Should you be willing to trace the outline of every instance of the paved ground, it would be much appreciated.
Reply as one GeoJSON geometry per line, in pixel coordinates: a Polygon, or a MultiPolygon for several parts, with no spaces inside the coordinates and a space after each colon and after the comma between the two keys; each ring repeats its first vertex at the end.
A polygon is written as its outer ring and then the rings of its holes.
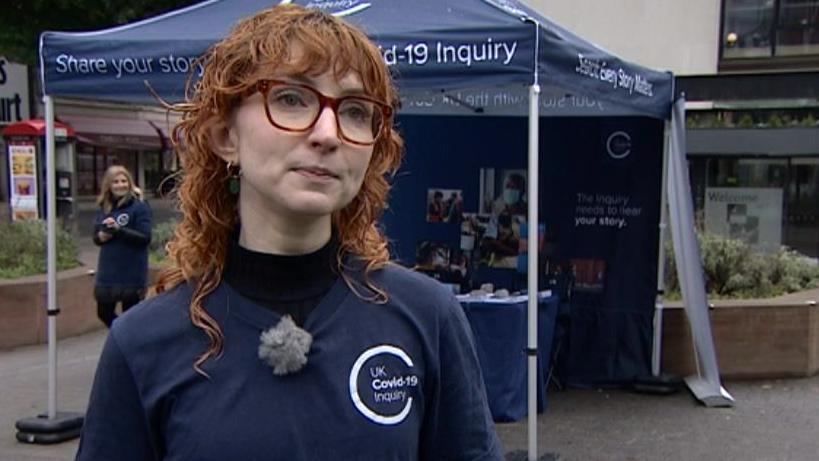
{"type": "MultiPolygon", "coordinates": [[[[27,445],[16,442],[14,424],[17,419],[32,417],[47,410],[48,383],[47,350],[46,346],[31,346],[8,351],[0,351],[0,436],[0,461],[36,461],[72,459],[77,447],[76,441],[51,446],[27,445]]],[[[96,332],[60,341],[58,352],[58,411],[85,411],[95,368],[107,330],[102,329],[96,332]]]]}
{"type": "MultiPolygon", "coordinates": [[[[812,461],[819,460],[819,376],[807,379],[733,382],[726,383],[726,387],[736,400],[736,407],[728,409],[708,409],[703,407],[686,391],[670,396],[650,396],[621,391],[570,390],[550,394],[550,406],[545,414],[539,417],[538,426],[541,453],[552,454],[546,459],[584,461],[606,460],[611,461],[657,460],[662,461],[711,460],[729,461],[738,460],[770,461],[777,460],[812,461]]],[[[507,449],[526,449],[526,427],[521,423],[509,425],[498,425],[498,432],[507,449]]]]}
{"type": "MultiPolygon", "coordinates": [[[[732,382],[725,385],[738,401],[732,409],[708,409],[701,406],[686,392],[663,397],[619,391],[572,390],[550,393],[550,407],[538,419],[540,450],[545,459],[588,461],[601,460],[622,461],[645,460],[679,461],[686,460],[779,460],[812,461],[819,459],[819,376],[806,379],[732,382]]],[[[0,461],[72,460],[78,441],[49,446],[19,444],[15,440],[14,421],[45,411],[47,394],[47,359],[45,346],[32,346],[0,353],[0,461]]],[[[100,331],[60,341],[58,364],[58,409],[64,411],[82,411],[86,405],[93,374],[106,331],[100,331]]],[[[498,425],[498,432],[508,452],[526,449],[526,426],[524,422],[498,425]]]]}
{"type": "MultiPolygon", "coordinates": [[[[730,382],[724,385],[737,401],[736,407],[728,409],[708,409],[701,406],[685,391],[669,396],[640,395],[624,391],[570,390],[558,392],[551,390],[549,410],[538,417],[539,451],[543,459],[558,461],[605,461],[770,460],[819,461],[819,376],[803,379],[730,382]]],[[[77,447],[77,440],[53,446],[27,445],[16,442],[14,424],[17,419],[34,416],[47,408],[47,348],[41,345],[0,352],[0,461],[40,461],[72,459],[77,447]]],[[[84,411],[94,371],[107,330],[99,331],[60,341],[58,361],[58,409],[62,411],[84,411]]],[[[517,423],[497,425],[498,432],[508,453],[527,448],[526,420],[517,423]]],[[[174,214],[166,204],[151,202],[159,222],[174,214]]],[[[95,247],[82,245],[80,258],[89,264],[95,264],[95,247]]],[[[86,210],[80,219],[88,219],[86,210]]]]}

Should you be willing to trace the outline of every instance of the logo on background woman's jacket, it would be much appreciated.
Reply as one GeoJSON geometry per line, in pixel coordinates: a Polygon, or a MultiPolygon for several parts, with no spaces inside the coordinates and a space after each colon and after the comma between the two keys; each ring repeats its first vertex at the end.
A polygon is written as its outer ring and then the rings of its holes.
{"type": "Polygon", "coordinates": [[[122,213],[118,215],[117,215],[115,219],[117,223],[120,227],[124,227],[127,226],[130,221],[130,215],[126,213],[122,213]]]}

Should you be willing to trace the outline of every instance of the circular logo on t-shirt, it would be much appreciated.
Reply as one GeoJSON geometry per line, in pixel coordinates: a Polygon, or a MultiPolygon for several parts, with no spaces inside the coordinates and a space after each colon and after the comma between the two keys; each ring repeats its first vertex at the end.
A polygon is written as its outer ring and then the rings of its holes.
{"type": "Polygon", "coordinates": [[[349,380],[350,395],[355,408],[368,419],[376,423],[386,425],[395,425],[405,420],[412,407],[413,395],[420,384],[419,378],[413,371],[414,363],[405,351],[393,345],[379,345],[366,350],[356,360],[351,370],[349,380]]]}
{"type": "Polygon", "coordinates": [[[124,213],[120,214],[115,218],[117,223],[120,227],[124,227],[128,225],[130,218],[129,214],[124,213]]]}

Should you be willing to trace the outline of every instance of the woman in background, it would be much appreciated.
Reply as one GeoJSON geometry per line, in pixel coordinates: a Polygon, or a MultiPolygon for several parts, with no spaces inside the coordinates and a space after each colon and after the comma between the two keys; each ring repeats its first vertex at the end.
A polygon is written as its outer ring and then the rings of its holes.
{"type": "Polygon", "coordinates": [[[140,189],[135,186],[131,175],[124,166],[115,165],[108,168],[103,177],[100,195],[96,198],[99,208],[95,220],[93,240],[100,248],[95,284],[94,294],[97,304],[98,317],[109,328],[116,317],[115,310],[117,304],[121,303],[123,313],[143,299],[147,282],[148,260],[148,246],[151,240],[152,212],[140,189]]]}

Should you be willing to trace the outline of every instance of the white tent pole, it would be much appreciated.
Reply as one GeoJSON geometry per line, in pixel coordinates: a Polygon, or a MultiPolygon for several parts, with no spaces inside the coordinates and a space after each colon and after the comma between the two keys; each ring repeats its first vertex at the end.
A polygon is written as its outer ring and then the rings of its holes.
{"type": "Polygon", "coordinates": [[[530,88],[529,94],[528,161],[528,187],[527,191],[528,211],[527,229],[528,233],[527,247],[528,257],[527,279],[528,297],[528,460],[533,461],[537,460],[537,393],[538,307],[538,207],[539,187],[538,183],[539,169],[539,97],[541,90],[539,84],[533,84],[530,88]]]}
{"type": "Polygon", "coordinates": [[[56,290],[57,286],[56,235],[56,200],[55,167],[56,155],[53,99],[46,94],[43,99],[45,107],[46,129],[46,144],[45,148],[46,162],[46,185],[47,189],[46,202],[47,234],[47,304],[48,326],[48,357],[49,361],[48,368],[49,387],[48,394],[48,417],[53,420],[56,416],[57,402],[56,390],[57,386],[57,353],[56,316],[58,312],[56,290]]]}
{"type": "MultiPolygon", "coordinates": [[[[17,429],[16,438],[19,442],[39,444],[52,444],[78,437],[85,417],[79,413],[57,411],[57,324],[56,317],[59,312],[57,305],[56,210],[56,155],[54,101],[48,94],[43,94],[43,102],[45,109],[45,144],[44,149],[46,169],[45,183],[46,193],[45,201],[47,234],[47,308],[48,358],[48,405],[47,412],[33,417],[17,420],[15,424],[17,429]]],[[[44,67],[41,54],[41,72],[44,67]]],[[[45,90],[45,83],[43,79],[43,87],[45,90]]]]}
{"type": "Polygon", "coordinates": [[[528,171],[527,194],[528,207],[527,232],[528,237],[527,244],[527,284],[528,306],[527,323],[528,327],[527,350],[528,365],[527,370],[528,383],[527,387],[528,407],[527,417],[528,461],[536,461],[538,454],[537,412],[538,346],[538,248],[539,236],[538,232],[539,166],[539,109],[541,89],[539,82],[539,65],[540,23],[532,17],[526,17],[522,20],[531,22],[534,28],[533,82],[529,89],[528,142],[528,171]]]}
{"type": "Polygon", "coordinates": [[[667,234],[667,225],[668,217],[667,202],[668,198],[667,191],[667,174],[671,124],[667,120],[664,125],[663,160],[662,167],[661,192],[660,203],[661,213],[659,225],[659,242],[657,278],[657,292],[655,302],[654,331],[652,354],[652,376],[659,376],[661,371],[664,295],[665,285],[664,281],[665,273],[665,250],[667,234]]]}

